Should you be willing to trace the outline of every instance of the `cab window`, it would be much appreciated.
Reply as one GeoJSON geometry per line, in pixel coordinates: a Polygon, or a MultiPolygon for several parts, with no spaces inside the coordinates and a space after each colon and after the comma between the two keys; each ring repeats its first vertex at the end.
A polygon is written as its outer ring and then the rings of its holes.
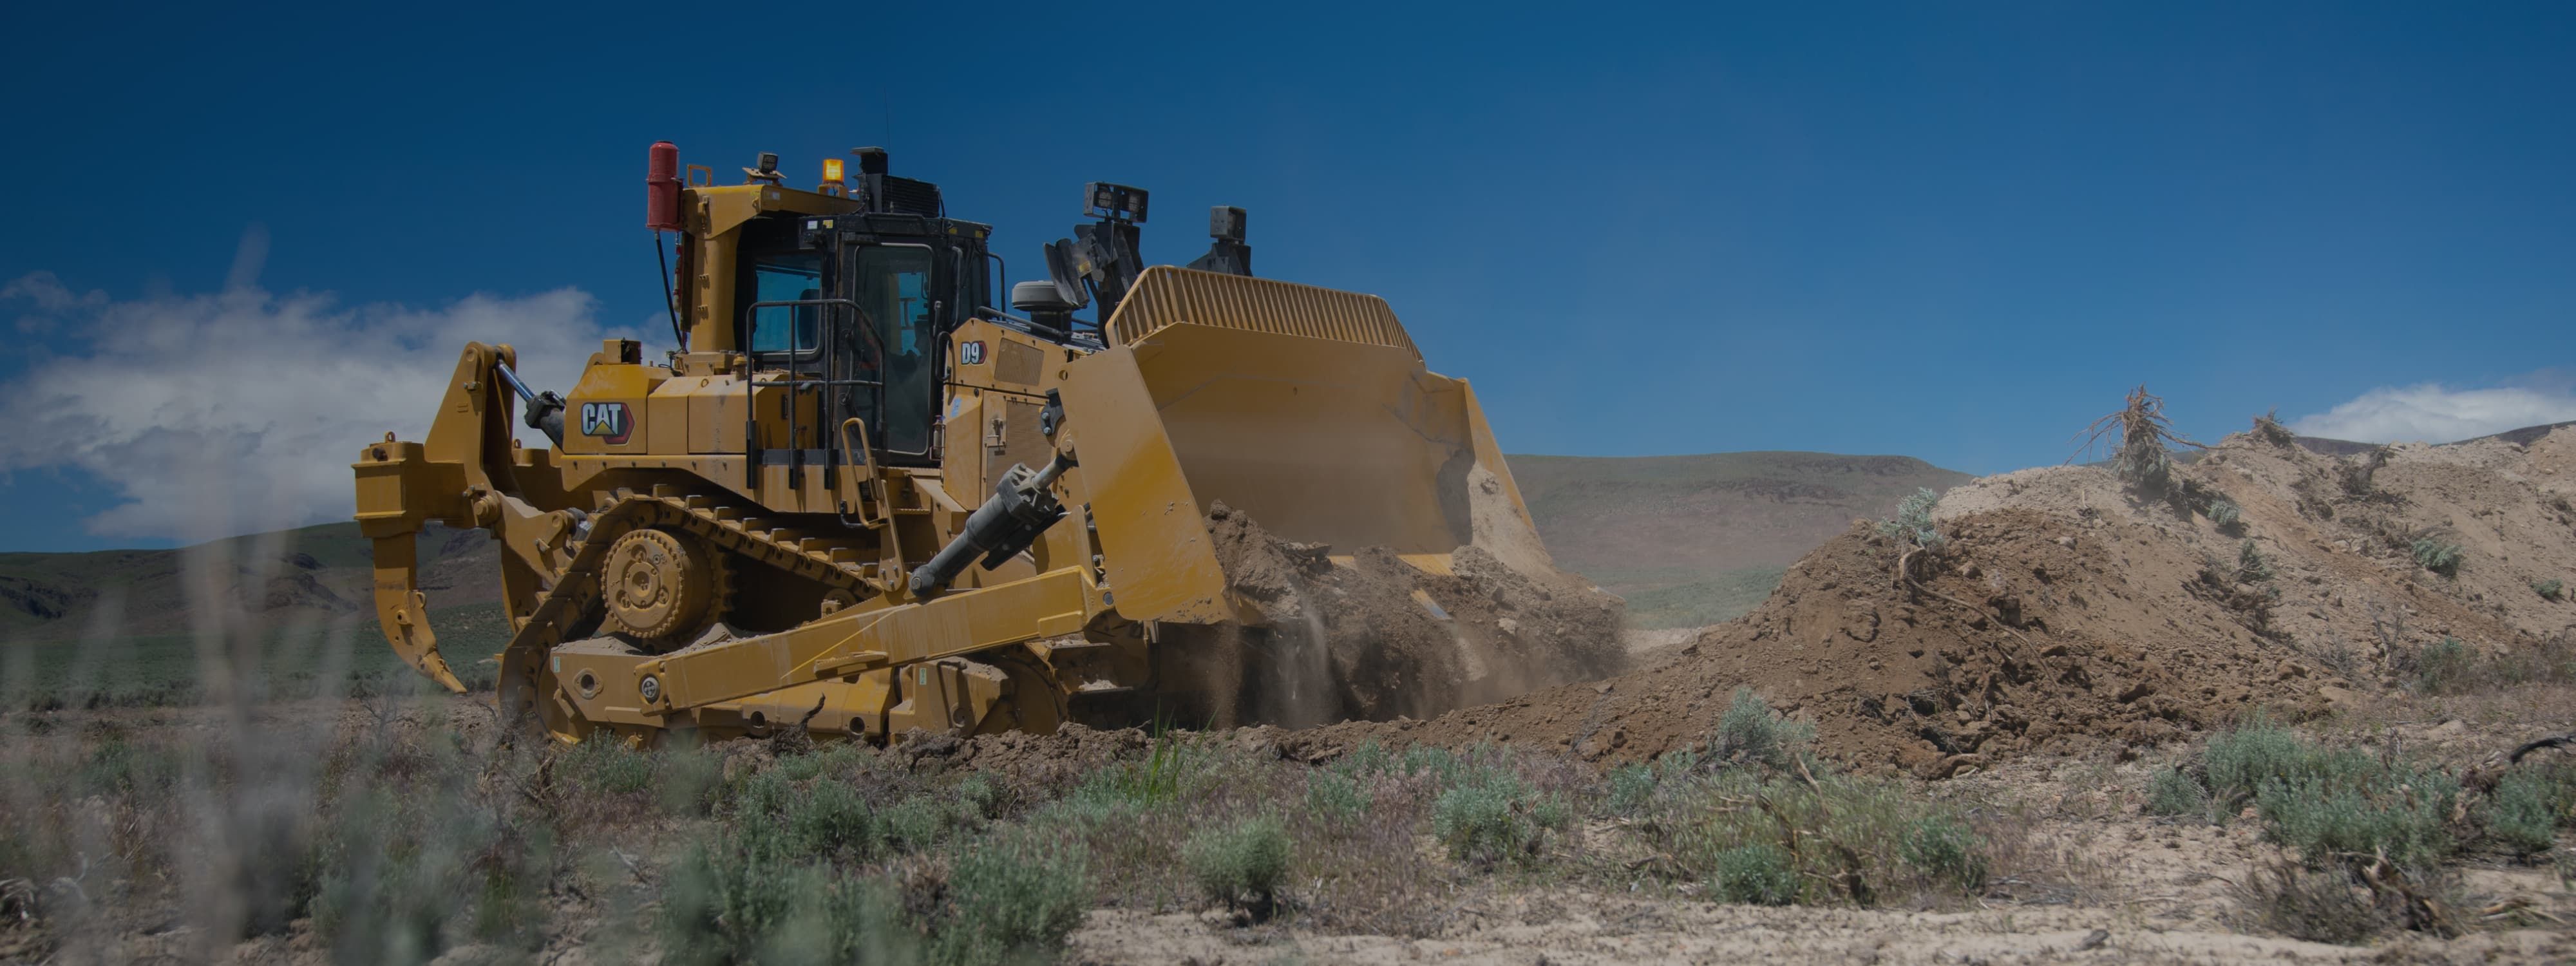
{"type": "MultiPolygon", "coordinates": [[[[821,299],[822,295],[821,253],[784,253],[753,258],[751,303],[821,299]]],[[[750,313],[752,326],[750,345],[753,352],[811,352],[819,347],[821,306],[771,306],[756,308],[750,313]]]]}

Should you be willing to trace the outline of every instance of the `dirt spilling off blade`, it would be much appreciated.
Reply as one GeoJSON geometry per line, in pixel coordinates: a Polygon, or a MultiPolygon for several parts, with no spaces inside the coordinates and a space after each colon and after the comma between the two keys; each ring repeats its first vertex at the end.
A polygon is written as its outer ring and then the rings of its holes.
{"type": "Polygon", "coordinates": [[[2029,751],[2072,753],[2152,745],[2225,724],[2258,708],[2296,719],[2399,685],[2414,651],[2451,637],[2482,653],[2505,651],[2576,631],[2576,606],[2543,598],[2531,586],[2558,573],[2576,579],[2575,433],[2561,432],[2527,446],[2395,447],[2383,456],[2328,457],[2246,436],[2231,437],[2196,463],[2175,467],[2171,498],[2138,499],[2100,468],[2055,467],[1986,478],[1953,490],[1935,514],[1949,545],[1901,579],[1896,543],[1862,520],[1793,566],[1774,595],[1751,614],[1708,630],[1661,665],[1605,681],[1562,686],[1421,721],[1344,724],[1318,729],[1304,740],[1347,745],[1370,739],[1407,743],[1551,742],[1595,759],[1641,759],[1707,741],[1736,687],[1751,687],[1778,708],[1817,725],[1819,750],[1860,767],[1888,766],[1932,777],[2029,751]],[[2411,552],[2422,539],[2464,547],[2456,574],[2428,571],[2411,552]],[[2212,522],[2208,509],[2222,499],[2242,509],[2234,525],[2212,522]]]}
{"type": "Polygon", "coordinates": [[[1263,722],[1298,727],[1351,719],[1377,720],[1430,715],[1555,684],[1598,677],[1621,670],[1620,602],[1581,578],[1558,572],[1524,547],[1506,546],[1517,567],[1480,542],[1459,548],[1449,556],[1448,573],[1431,573],[1385,548],[1362,548],[1337,561],[1334,548],[1279,540],[1246,515],[1219,502],[1206,519],[1233,592],[1260,611],[1265,627],[1165,628],[1188,638],[1174,652],[1213,697],[1205,717],[1220,727],[1263,722]]]}

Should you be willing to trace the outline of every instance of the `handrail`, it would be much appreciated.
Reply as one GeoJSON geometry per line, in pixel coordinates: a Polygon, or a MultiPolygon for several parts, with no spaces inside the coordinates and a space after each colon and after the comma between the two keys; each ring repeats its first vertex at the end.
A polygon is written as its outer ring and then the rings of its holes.
{"type": "MultiPolygon", "coordinates": [[[[856,325],[874,348],[881,372],[883,364],[883,345],[863,308],[851,298],[758,301],[743,307],[746,368],[742,380],[745,387],[745,491],[758,494],[761,447],[757,446],[756,374],[750,366],[766,354],[754,349],[760,310],[767,308],[811,306],[848,308],[856,325]]],[[[842,358],[834,350],[839,326],[821,324],[814,353],[825,365],[825,379],[797,379],[795,365],[805,353],[793,347],[793,332],[790,339],[791,348],[785,351],[789,365],[785,376],[770,383],[786,390],[785,413],[791,455],[791,480],[803,461],[801,451],[793,449],[800,428],[795,401],[797,394],[810,389],[823,393],[840,386],[865,386],[872,389],[873,409],[882,410],[882,381],[832,378],[842,358]]],[[[833,466],[827,453],[825,467],[833,466]]],[[[822,440],[828,450],[831,439],[822,440]]]]}

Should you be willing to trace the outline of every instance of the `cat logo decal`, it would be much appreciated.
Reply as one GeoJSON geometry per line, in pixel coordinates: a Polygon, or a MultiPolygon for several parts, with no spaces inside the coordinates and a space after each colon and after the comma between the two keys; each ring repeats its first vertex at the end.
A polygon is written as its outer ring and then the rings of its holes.
{"type": "Polygon", "coordinates": [[[619,445],[627,442],[633,432],[629,405],[622,402],[586,402],[581,405],[580,420],[581,432],[586,435],[600,438],[606,444],[619,445]]]}

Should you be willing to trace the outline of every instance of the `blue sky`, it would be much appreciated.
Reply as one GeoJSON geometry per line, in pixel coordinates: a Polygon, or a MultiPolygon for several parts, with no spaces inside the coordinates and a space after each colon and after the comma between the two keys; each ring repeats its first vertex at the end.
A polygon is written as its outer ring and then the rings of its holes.
{"type": "Polygon", "coordinates": [[[268,14],[96,4],[30,7],[0,42],[11,141],[0,176],[20,187],[0,250],[0,414],[18,440],[0,444],[0,551],[146,545],[347,512],[342,463],[377,427],[417,433],[433,402],[394,363],[443,378],[460,338],[483,332],[569,357],[607,329],[659,333],[662,307],[640,205],[644,146],[659,138],[728,173],[768,149],[800,180],[852,146],[888,146],[896,172],[941,182],[954,214],[992,222],[1017,278],[1074,222],[1083,181],[1119,180],[1155,193],[1146,254],[1180,262],[1203,250],[1206,206],[1246,206],[1259,273],[1385,295],[1440,371],[1473,380],[1507,450],[1603,456],[1778,448],[1913,455],[1975,473],[2064,460],[2071,435],[2143,381],[2190,433],[2213,439],[2267,409],[2355,435],[2437,436],[2529,417],[2576,418],[2568,378],[2576,313],[2576,7],[2560,4],[1974,4],[1489,7],[1468,18],[1425,5],[1134,8],[921,4],[812,9],[340,7],[268,14]]]}

